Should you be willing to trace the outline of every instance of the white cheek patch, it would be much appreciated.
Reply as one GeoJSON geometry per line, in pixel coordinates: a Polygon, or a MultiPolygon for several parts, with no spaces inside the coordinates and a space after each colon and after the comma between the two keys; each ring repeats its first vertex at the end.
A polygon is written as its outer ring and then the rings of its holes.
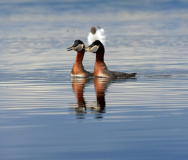
{"type": "Polygon", "coordinates": [[[96,45],[94,46],[90,49],[90,52],[94,53],[98,50],[99,46],[96,45]]]}
{"type": "Polygon", "coordinates": [[[76,51],[81,51],[82,50],[84,45],[83,44],[80,44],[76,47],[75,48],[76,51]]]}

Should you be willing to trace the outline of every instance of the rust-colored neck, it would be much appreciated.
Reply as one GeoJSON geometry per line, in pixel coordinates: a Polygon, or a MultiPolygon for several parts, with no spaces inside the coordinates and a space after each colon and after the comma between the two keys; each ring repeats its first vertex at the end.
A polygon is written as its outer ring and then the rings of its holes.
{"type": "Polygon", "coordinates": [[[104,67],[105,66],[104,63],[104,56],[105,50],[103,45],[101,43],[101,45],[98,50],[96,54],[96,60],[94,70],[94,76],[96,76],[96,77],[103,73],[104,67]]]}
{"type": "Polygon", "coordinates": [[[82,63],[84,56],[85,52],[84,51],[80,51],[78,52],[77,53],[77,57],[76,55],[75,63],[82,63]]]}
{"type": "Polygon", "coordinates": [[[83,74],[84,72],[84,68],[82,62],[82,61],[84,57],[84,52],[79,51],[81,52],[77,52],[77,56],[76,57],[75,62],[72,69],[71,74],[75,75],[79,74],[83,74]]]}

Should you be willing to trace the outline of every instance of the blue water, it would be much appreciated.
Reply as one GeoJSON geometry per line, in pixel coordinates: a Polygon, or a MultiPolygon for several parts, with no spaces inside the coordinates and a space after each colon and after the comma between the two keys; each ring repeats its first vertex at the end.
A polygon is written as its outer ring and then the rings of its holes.
{"type": "MultiPolygon", "coordinates": [[[[64,1],[57,0],[53,1],[13,1],[0,1],[0,106],[0,159],[13,160],[36,160],[85,159],[102,160],[106,159],[151,160],[174,160],[178,159],[187,160],[188,154],[188,54],[188,3],[184,1],[107,1],[64,1]],[[76,55],[75,51],[67,52],[66,49],[72,45],[75,39],[81,39],[87,45],[87,36],[92,26],[99,26],[105,29],[106,38],[105,51],[105,62],[110,70],[125,72],[137,72],[137,79],[113,80],[92,78],[86,79],[79,78],[75,79],[71,78],[70,74],[76,55]]],[[[86,70],[93,71],[96,55],[86,52],[83,63],[86,70]]]]}

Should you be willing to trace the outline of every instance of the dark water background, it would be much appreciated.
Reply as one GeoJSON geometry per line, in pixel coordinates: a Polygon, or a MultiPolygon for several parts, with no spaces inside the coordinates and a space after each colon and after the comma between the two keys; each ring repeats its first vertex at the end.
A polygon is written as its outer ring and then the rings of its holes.
{"type": "MultiPolygon", "coordinates": [[[[149,160],[174,160],[178,159],[187,160],[188,156],[188,48],[188,1],[149,1],[144,0],[131,2],[127,1],[57,1],[26,1],[22,0],[16,1],[0,1],[0,159],[31,160],[47,159],[51,160],[70,159],[89,159],[98,160],[111,159],[134,160],[138,159],[149,160]],[[110,70],[126,72],[137,72],[137,78],[128,80],[85,79],[71,79],[70,74],[76,55],[75,51],[67,52],[66,48],[72,46],[74,39],[82,39],[87,46],[87,36],[91,26],[98,26],[105,28],[106,38],[106,48],[105,61],[110,70]]],[[[84,67],[89,71],[93,70],[95,59],[95,54],[87,53],[84,59],[84,67]]]]}

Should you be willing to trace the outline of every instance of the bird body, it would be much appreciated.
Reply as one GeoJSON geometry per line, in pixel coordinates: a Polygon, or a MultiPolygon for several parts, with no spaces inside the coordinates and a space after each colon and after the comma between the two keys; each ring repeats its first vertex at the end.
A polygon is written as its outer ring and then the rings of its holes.
{"type": "Polygon", "coordinates": [[[94,70],[94,77],[100,77],[117,78],[131,78],[136,76],[136,73],[126,73],[120,72],[110,71],[104,61],[104,57],[105,49],[102,43],[98,40],[94,41],[91,45],[86,48],[86,51],[89,51],[93,53],[96,53],[96,58],[94,70]]]}
{"type": "Polygon", "coordinates": [[[80,40],[75,40],[75,41],[72,47],[67,48],[67,51],[69,51],[73,50],[77,51],[77,54],[74,65],[73,66],[71,73],[71,76],[80,77],[88,77],[93,76],[93,73],[91,73],[85,70],[83,65],[82,62],[84,57],[85,51],[85,47],[84,43],[80,40]]]}
{"type": "Polygon", "coordinates": [[[100,40],[104,45],[105,43],[105,38],[106,38],[104,29],[99,27],[97,29],[94,27],[92,27],[90,32],[89,33],[88,38],[87,36],[88,42],[89,45],[93,43],[95,40],[100,40]]]}

